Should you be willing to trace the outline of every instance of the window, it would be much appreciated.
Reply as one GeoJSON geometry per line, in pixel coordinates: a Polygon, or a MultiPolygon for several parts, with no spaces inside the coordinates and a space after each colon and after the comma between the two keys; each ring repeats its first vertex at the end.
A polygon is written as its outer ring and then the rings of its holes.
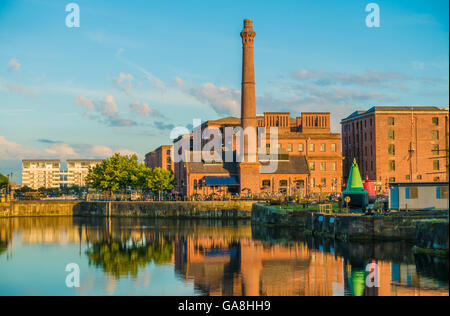
{"type": "Polygon", "coordinates": [[[437,117],[433,117],[432,120],[432,125],[437,126],[439,125],[439,118],[437,117]]]}
{"type": "Polygon", "coordinates": [[[388,152],[390,156],[395,156],[395,145],[391,144],[388,146],[388,152]]]}
{"type": "Polygon", "coordinates": [[[279,182],[279,186],[282,187],[287,187],[287,180],[280,180],[279,182]]]}
{"type": "Polygon", "coordinates": [[[337,147],[336,144],[331,144],[331,150],[332,152],[336,152],[337,151],[337,147]]]}
{"type": "Polygon", "coordinates": [[[390,183],[395,183],[396,179],[395,177],[390,177],[389,180],[390,183]]]}
{"type": "Polygon", "coordinates": [[[321,185],[323,188],[326,187],[326,178],[322,178],[321,181],[321,185]]]}
{"type": "Polygon", "coordinates": [[[395,160],[390,160],[389,163],[389,171],[395,171],[395,160]]]}
{"type": "Polygon", "coordinates": [[[262,182],[262,186],[265,187],[270,187],[270,180],[263,180],[262,182]]]}
{"type": "Polygon", "coordinates": [[[320,165],[320,171],[326,171],[326,163],[325,162],[321,162],[320,165]]]}
{"type": "Polygon", "coordinates": [[[435,171],[439,171],[440,166],[439,165],[439,160],[434,160],[433,163],[433,170],[435,171]]]}
{"type": "Polygon", "coordinates": [[[405,198],[408,199],[417,199],[418,197],[418,188],[416,187],[406,187],[405,190],[405,198]]]}
{"type": "Polygon", "coordinates": [[[331,169],[332,171],[336,171],[337,169],[337,163],[335,162],[331,162],[331,169]]]}
{"type": "Polygon", "coordinates": [[[395,121],[394,117],[388,117],[388,125],[390,126],[394,126],[395,122],[395,121]]]}
{"type": "Polygon", "coordinates": [[[321,144],[320,146],[320,150],[321,152],[325,152],[326,150],[326,145],[325,144],[321,144]]]}
{"type": "Polygon", "coordinates": [[[410,175],[406,175],[405,178],[406,180],[410,180],[411,179],[410,175]]]}
{"type": "Polygon", "coordinates": [[[315,188],[315,178],[311,178],[311,182],[310,180],[311,184],[311,187],[314,188],[315,188]]]}
{"type": "Polygon", "coordinates": [[[439,199],[448,199],[449,191],[449,187],[447,186],[438,186],[436,189],[436,198],[439,199]]]}
{"type": "Polygon", "coordinates": [[[309,163],[310,171],[314,171],[315,169],[315,163],[313,162],[311,162],[309,163]]]}
{"type": "Polygon", "coordinates": [[[439,155],[439,145],[435,144],[436,145],[432,145],[432,154],[435,155],[439,155]]]}
{"type": "Polygon", "coordinates": [[[417,175],[417,180],[422,180],[422,175],[417,175]]]}
{"type": "Polygon", "coordinates": [[[309,150],[310,152],[314,152],[315,150],[315,144],[310,144],[309,146],[309,150]]]}
{"type": "Polygon", "coordinates": [[[439,182],[440,181],[440,177],[434,177],[433,181],[435,182],[439,182]]]}
{"type": "Polygon", "coordinates": [[[432,132],[432,139],[435,140],[439,140],[439,132],[440,131],[434,130],[432,132]]]}
{"type": "Polygon", "coordinates": [[[394,129],[393,131],[392,129],[388,131],[388,139],[393,140],[395,139],[395,134],[394,129]]]}
{"type": "Polygon", "coordinates": [[[194,180],[194,190],[197,190],[198,186],[198,183],[197,185],[198,181],[196,180],[194,180]]]}
{"type": "Polygon", "coordinates": [[[337,178],[332,178],[332,187],[335,188],[337,187],[338,182],[337,178]]]}
{"type": "Polygon", "coordinates": [[[278,148],[279,150],[282,149],[282,145],[280,144],[278,144],[278,148]]]}
{"type": "Polygon", "coordinates": [[[299,152],[303,152],[304,150],[304,145],[305,144],[302,143],[298,144],[298,150],[299,152]]]}
{"type": "Polygon", "coordinates": [[[293,144],[288,144],[287,146],[288,152],[292,152],[293,149],[291,148],[293,148],[292,145],[293,144]]]}

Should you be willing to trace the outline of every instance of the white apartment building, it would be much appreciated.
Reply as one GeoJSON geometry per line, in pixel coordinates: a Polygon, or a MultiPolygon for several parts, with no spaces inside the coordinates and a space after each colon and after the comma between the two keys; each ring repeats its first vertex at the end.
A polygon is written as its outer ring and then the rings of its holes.
{"type": "Polygon", "coordinates": [[[86,186],[86,177],[89,171],[89,168],[92,168],[99,164],[102,160],[87,159],[69,160],[67,162],[67,171],[61,171],[61,164],[60,160],[42,159],[36,160],[22,160],[22,185],[36,190],[43,187],[46,188],[58,188],[62,186],[74,186],[72,185],[82,186],[86,186]]]}
{"type": "Polygon", "coordinates": [[[43,160],[22,160],[22,185],[27,186],[33,189],[38,189],[42,187],[49,188],[60,188],[60,160],[41,159],[43,160]]]}
{"type": "Polygon", "coordinates": [[[83,187],[86,186],[86,178],[89,172],[89,168],[93,168],[102,162],[102,160],[84,159],[80,159],[76,160],[67,160],[67,173],[61,176],[64,177],[61,184],[67,184],[69,186],[75,185],[83,187]]]}

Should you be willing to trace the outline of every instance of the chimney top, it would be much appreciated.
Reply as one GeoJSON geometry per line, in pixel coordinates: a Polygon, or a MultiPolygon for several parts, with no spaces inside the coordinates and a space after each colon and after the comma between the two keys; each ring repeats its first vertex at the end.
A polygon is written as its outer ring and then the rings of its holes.
{"type": "Polygon", "coordinates": [[[250,19],[245,19],[244,22],[244,28],[246,27],[250,27],[250,29],[253,25],[253,21],[250,19]]]}

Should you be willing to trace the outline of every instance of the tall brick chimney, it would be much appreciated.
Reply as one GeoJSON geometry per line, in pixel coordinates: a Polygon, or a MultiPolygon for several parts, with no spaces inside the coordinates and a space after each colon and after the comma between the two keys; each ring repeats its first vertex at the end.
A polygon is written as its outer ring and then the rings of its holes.
{"type": "MultiPolygon", "coordinates": [[[[255,132],[253,135],[257,137],[257,124],[256,111],[255,88],[254,53],[254,38],[256,34],[253,28],[253,21],[247,18],[244,22],[244,28],[240,34],[242,39],[243,47],[242,85],[241,98],[241,125],[244,130],[248,128],[254,128],[255,132]]],[[[246,134],[244,137],[244,153],[243,162],[239,164],[240,180],[240,188],[242,194],[253,193],[260,193],[260,164],[257,157],[257,148],[252,148],[249,144],[249,138],[246,134]],[[251,162],[249,154],[256,154],[256,162],[251,162]],[[249,149],[253,151],[256,149],[256,152],[249,153],[249,149]]],[[[257,139],[254,139],[254,144],[257,144],[257,139]]]]}
{"type": "Polygon", "coordinates": [[[244,28],[240,34],[242,38],[243,48],[242,80],[241,107],[241,123],[243,128],[252,127],[257,127],[255,94],[255,82],[254,59],[254,38],[256,34],[253,29],[253,21],[247,18],[244,22],[244,28]]]}

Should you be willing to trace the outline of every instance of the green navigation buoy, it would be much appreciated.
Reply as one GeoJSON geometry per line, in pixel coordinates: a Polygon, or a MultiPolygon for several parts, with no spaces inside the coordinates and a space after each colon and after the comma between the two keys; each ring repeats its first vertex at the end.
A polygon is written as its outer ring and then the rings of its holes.
{"type": "Polygon", "coordinates": [[[368,203],[368,191],[365,190],[363,184],[356,158],[354,158],[351,169],[350,170],[346,189],[343,192],[344,200],[346,196],[350,198],[349,207],[353,209],[362,209],[362,210],[366,208],[368,203]]]}

